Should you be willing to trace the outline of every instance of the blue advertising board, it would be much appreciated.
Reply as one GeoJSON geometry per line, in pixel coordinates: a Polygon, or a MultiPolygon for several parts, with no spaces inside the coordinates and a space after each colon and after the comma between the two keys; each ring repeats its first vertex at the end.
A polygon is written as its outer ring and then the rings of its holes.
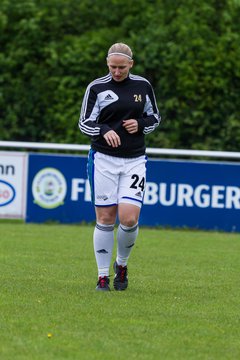
{"type": "Polygon", "coordinates": [[[85,221],[89,222],[94,220],[95,216],[94,209],[90,200],[90,190],[87,178],[86,171],[87,157],[63,155],[29,154],[28,188],[27,203],[26,222],[46,222],[57,221],[63,223],[77,223],[85,221]]]}
{"type": "Polygon", "coordinates": [[[230,231],[240,231],[240,165],[236,163],[223,163],[195,161],[157,160],[148,162],[148,170],[147,185],[143,210],[141,215],[141,219],[144,224],[153,225],[160,225],[174,227],[184,227],[230,231]]]}
{"type": "MultiPolygon", "coordinates": [[[[163,160],[157,160],[149,159],[147,166],[147,179],[143,206],[140,217],[140,224],[150,226],[187,227],[191,228],[233,231],[240,231],[240,165],[236,163],[218,162],[163,160]]],[[[37,222],[58,221],[62,223],[70,223],[91,222],[95,220],[94,208],[91,202],[91,195],[86,171],[87,157],[83,156],[35,154],[29,154],[28,190],[26,222],[37,222]]]]}

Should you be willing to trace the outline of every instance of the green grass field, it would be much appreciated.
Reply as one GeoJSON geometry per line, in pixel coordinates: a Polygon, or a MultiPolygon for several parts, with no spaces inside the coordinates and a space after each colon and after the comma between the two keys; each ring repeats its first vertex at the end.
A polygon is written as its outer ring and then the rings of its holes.
{"type": "MultiPolygon", "coordinates": [[[[141,229],[129,262],[129,288],[122,292],[111,291],[106,293],[95,292],[97,274],[92,244],[93,226],[23,224],[25,223],[0,221],[0,271],[1,280],[0,303],[0,359],[5,360],[21,359],[38,360],[85,359],[89,360],[142,359],[174,359],[178,360],[199,359],[240,359],[240,234],[177,230],[141,229]]],[[[111,270],[111,286],[113,277],[111,270]]]]}

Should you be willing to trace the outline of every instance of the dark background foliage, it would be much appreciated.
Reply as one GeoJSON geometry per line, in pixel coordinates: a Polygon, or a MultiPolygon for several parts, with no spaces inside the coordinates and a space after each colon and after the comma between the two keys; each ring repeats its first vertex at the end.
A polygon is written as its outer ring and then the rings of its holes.
{"type": "Polygon", "coordinates": [[[72,143],[89,143],[89,139],[79,132],[77,125],[82,98],[87,85],[95,78],[107,74],[107,69],[105,59],[108,48],[115,42],[126,42],[133,48],[135,64],[132,72],[149,78],[154,88],[159,108],[163,120],[158,130],[146,137],[147,145],[153,147],[239,151],[240,135],[240,112],[239,108],[240,80],[240,0],[157,0],[128,0],[111,0],[107,2],[88,0],[0,0],[0,140],[72,143]]]}

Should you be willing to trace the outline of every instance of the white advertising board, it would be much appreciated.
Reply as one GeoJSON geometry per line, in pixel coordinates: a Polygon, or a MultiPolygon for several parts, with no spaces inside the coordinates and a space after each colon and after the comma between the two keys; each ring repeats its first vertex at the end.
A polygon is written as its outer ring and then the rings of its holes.
{"type": "Polygon", "coordinates": [[[0,218],[17,218],[21,219],[25,218],[26,203],[27,183],[27,168],[28,154],[24,153],[16,152],[4,152],[0,151],[0,218]]]}

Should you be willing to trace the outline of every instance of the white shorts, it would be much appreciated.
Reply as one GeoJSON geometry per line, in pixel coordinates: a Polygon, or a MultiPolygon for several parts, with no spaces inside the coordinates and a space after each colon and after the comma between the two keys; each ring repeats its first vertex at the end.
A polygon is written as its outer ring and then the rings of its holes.
{"type": "Polygon", "coordinates": [[[88,163],[87,167],[89,180],[91,189],[92,201],[94,205],[99,207],[104,206],[112,206],[121,203],[130,203],[140,207],[142,206],[143,199],[146,180],[146,166],[147,158],[145,155],[135,158],[120,158],[107,155],[91,150],[90,150],[88,158],[88,163]]]}

